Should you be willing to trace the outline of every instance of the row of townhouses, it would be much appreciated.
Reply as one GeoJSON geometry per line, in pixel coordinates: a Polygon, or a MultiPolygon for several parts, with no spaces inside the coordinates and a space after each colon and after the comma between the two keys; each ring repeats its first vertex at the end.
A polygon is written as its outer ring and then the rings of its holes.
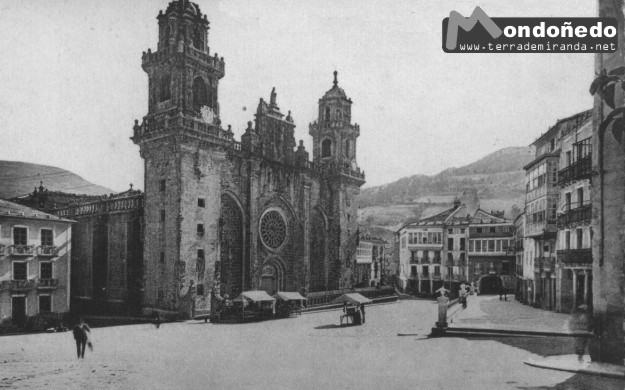
{"type": "Polygon", "coordinates": [[[581,304],[591,304],[592,298],[591,202],[592,150],[592,111],[588,110],[559,121],[531,145],[535,151],[535,159],[524,167],[526,174],[526,193],[525,212],[516,219],[516,265],[518,298],[524,303],[550,310],[568,313],[581,304]]]}
{"type": "Polygon", "coordinates": [[[400,267],[399,274],[399,287],[408,292],[432,294],[442,286],[456,293],[460,284],[472,282],[484,293],[498,293],[502,291],[513,291],[515,284],[514,270],[515,258],[514,245],[515,241],[513,221],[504,218],[503,212],[487,212],[479,208],[473,214],[469,214],[466,206],[456,201],[453,207],[439,214],[405,225],[398,230],[400,267]]]}
{"type": "Polygon", "coordinates": [[[452,208],[441,213],[403,226],[398,230],[400,266],[399,275],[400,287],[409,292],[432,294],[442,286],[456,292],[460,283],[475,283],[481,293],[498,293],[502,291],[515,291],[519,300],[530,305],[560,312],[570,312],[579,305],[592,303],[591,197],[592,155],[592,111],[588,110],[559,121],[531,144],[535,154],[533,160],[524,167],[526,174],[526,195],[524,212],[513,221],[505,218],[502,213],[479,210],[469,216],[466,207],[457,201],[452,208]]]}

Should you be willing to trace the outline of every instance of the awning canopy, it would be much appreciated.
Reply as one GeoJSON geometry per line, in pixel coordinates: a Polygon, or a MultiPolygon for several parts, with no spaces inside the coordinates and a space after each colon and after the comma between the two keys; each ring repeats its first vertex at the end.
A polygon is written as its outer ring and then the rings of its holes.
{"type": "Polygon", "coordinates": [[[296,301],[304,301],[307,299],[301,295],[297,292],[282,292],[280,291],[273,295],[276,299],[280,299],[286,301],[291,301],[289,300],[296,301]]]}
{"type": "Polygon", "coordinates": [[[372,302],[371,300],[358,293],[347,293],[349,294],[344,294],[332,301],[334,304],[347,302],[355,305],[362,304],[367,304],[372,302]]]}
{"type": "Polygon", "coordinates": [[[254,291],[249,291],[243,292],[237,297],[232,301],[239,302],[245,302],[250,301],[254,302],[275,301],[275,299],[266,292],[261,290],[256,290],[254,291]]]}

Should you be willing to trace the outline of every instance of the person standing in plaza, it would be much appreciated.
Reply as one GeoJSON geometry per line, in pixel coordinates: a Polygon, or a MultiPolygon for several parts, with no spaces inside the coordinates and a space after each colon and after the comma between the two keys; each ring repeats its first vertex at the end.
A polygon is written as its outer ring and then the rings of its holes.
{"type": "Polygon", "coordinates": [[[362,318],[362,322],[364,325],[365,321],[365,305],[364,303],[360,305],[360,310],[362,318]]]}
{"type": "Polygon", "coordinates": [[[73,329],[73,335],[76,343],[77,353],[77,358],[84,358],[85,349],[87,344],[92,351],[92,345],[89,339],[90,333],[90,329],[88,325],[81,318],[78,324],[75,325],[73,329]]]}

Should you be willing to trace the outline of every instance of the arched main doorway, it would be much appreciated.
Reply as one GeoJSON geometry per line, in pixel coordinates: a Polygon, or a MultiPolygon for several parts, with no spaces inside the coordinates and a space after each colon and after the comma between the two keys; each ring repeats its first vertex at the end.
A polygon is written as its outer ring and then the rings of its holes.
{"type": "Polygon", "coordinates": [[[481,278],[479,284],[479,291],[481,295],[490,294],[499,294],[502,287],[502,281],[500,277],[495,275],[489,275],[481,278]]]}
{"type": "Polygon", "coordinates": [[[265,263],[262,267],[259,278],[258,289],[265,291],[269,294],[272,295],[279,291],[285,290],[284,277],[282,266],[277,258],[273,258],[265,263]]]}

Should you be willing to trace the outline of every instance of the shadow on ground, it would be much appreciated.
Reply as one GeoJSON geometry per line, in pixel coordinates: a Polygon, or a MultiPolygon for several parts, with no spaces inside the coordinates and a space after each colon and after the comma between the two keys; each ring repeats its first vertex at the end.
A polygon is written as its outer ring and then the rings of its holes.
{"type": "Polygon", "coordinates": [[[490,340],[498,342],[517,348],[525,350],[531,353],[545,357],[550,356],[570,354],[574,353],[574,339],[571,337],[530,337],[514,336],[512,337],[471,337],[470,340],[490,340]]]}
{"type": "Polygon", "coordinates": [[[582,374],[575,374],[564,382],[560,383],[553,387],[547,387],[543,386],[539,387],[518,387],[518,389],[527,390],[584,390],[588,389],[599,390],[622,390],[625,386],[625,381],[622,380],[582,374]]]}
{"type": "Polygon", "coordinates": [[[315,327],[314,329],[322,330],[323,329],[331,329],[340,328],[348,326],[352,326],[350,325],[352,324],[344,326],[333,324],[327,324],[329,325],[324,325],[315,327]]]}

